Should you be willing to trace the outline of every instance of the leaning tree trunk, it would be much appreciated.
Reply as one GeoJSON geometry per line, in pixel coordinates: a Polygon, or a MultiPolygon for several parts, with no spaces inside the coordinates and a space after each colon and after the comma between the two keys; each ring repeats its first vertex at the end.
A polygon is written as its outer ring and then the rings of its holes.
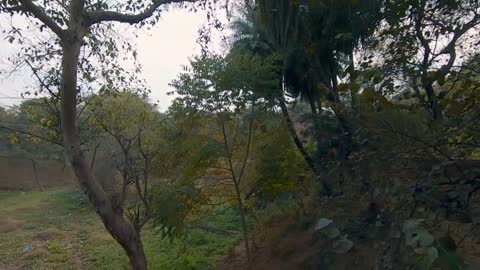
{"type": "MultiPolygon", "coordinates": [[[[318,180],[320,180],[321,174],[320,170],[319,170],[311,156],[308,153],[303,144],[296,131],[293,123],[288,112],[288,109],[283,99],[278,99],[281,110],[289,132],[296,146],[300,152],[309,167],[316,176],[318,180]]],[[[321,183],[325,193],[329,196],[332,192],[332,189],[326,182],[321,180],[321,183]]]]}
{"type": "Polygon", "coordinates": [[[85,188],[91,201],[107,230],[126,252],[129,258],[132,269],[137,270],[143,270],[147,269],[146,259],[139,231],[135,230],[131,223],[124,216],[120,208],[113,204],[106,193],[96,180],[90,167],[81,149],[76,117],[77,115],[77,75],[82,36],[80,31],[81,26],[81,22],[70,22],[69,29],[75,29],[66,32],[63,41],[61,96],[61,119],[64,142],[64,148],[79,181],[85,188]]]}

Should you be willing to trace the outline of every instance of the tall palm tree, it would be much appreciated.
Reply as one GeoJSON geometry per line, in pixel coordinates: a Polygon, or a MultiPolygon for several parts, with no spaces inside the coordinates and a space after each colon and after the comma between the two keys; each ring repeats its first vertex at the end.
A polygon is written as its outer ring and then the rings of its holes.
{"type": "MultiPolygon", "coordinates": [[[[350,80],[354,81],[354,50],[374,32],[381,18],[380,14],[381,0],[307,0],[301,1],[279,0],[258,0],[257,7],[259,13],[257,22],[267,34],[262,35],[268,37],[274,51],[279,52],[283,59],[284,67],[282,77],[284,81],[284,91],[291,95],[309,103],[312,113],[318,113],[322,107],[321,103],[322,97],[330,102],[338,120],[340,136],[343,142],[340,151],[340,159],[344,159],[348,156],[351,130],[344,114],[343,106],[338,89],[338,79],[341,70],[350,70],[350,80]]],[[[352,101],[356,93],[352,91],[351,95],[352,101]]]]}
{"type": "MultiPolygon", "coordinates": [[[[242,19],[235,21],[232,25],[235,34],[232,50],[244,50],[263,55],[276,54],[280,56],[283,66],[279,79],[282,83],[282,88],[285,93],[308,103],[313,114],[317,114],[322,108],[322,100],[329,101],[338,121],[338,128],[341,140],[339,152],[339,159],[347,159],[351,142],[351,131],[347,120],[343,112],[343,107],[337,87],[340,70],[349,67],[351,81],[354,73],[353,54],[356,47],[368,38],[375,29],[380,19],[380,8],[381,0],[303,0],[299,1],[287,0],[257,0],[242,19]]],[[[293,129],[290,130],[297,146],[313,169],[318,174],[319,170],[308,155],[293,129]]],[[[291,122],[284,101],[280,100],[280,106],[288,122],[291,122]]]]}
{"type": "Polygon", "coordinates": [[[237,20],[232,24],[235,34],[233,48],[247,50],[262,54],[276,53],[281,56],[284,67],[282,77],[285,83],[285,92],[293,96],[309,103],[313,114],[320,110],[319,99],[325,95],[330,101],[339,102],[337,83],[340,67],[344,68],[348,66],[350,71],[354,70],[353,52],[356,47],[367,39],[376,28],[380,19],[380,12],[381,0],[305,0],[301,1],[281,0],[257,0],[252,8],[247,8],[247,13],[243,19],[237,20]]]}

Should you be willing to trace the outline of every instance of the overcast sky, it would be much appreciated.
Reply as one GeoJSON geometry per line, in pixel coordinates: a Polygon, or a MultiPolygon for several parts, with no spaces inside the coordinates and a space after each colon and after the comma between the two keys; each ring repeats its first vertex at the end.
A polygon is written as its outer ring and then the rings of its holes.
{"type": "MultiPolygon", "coordinates": [[[[153,102],[159,101],[160,110],[165,110],[171,103],[172,97],[165,94],[171,90],[168,85],[176,76],[181,70],[182,65],[188,64],[188,58],[200,52],[200,47],[196,42],[198,35],[198,30],[205,21],[205,12],[189,12],[184,9],[173,9],[169,11],[162,13],[162,18],[151,31],[141,30],[139,36],[138,40],[136,40],[140,65],[143,65],[143,77],[152,90],[151,99],[153,102]]],[[[21,71],[7,77],[0,75],[0,105],[5,105],[9,106],[20,103],[22,100],[18,99],[25,87],[32,84],[33,80],[30,75],[25,71],[21,71]]],[[[4,67],[8,64],[7,57],[16,51],[16,47],[11,45],[5,40],[5,36],[1,36],[0,45],[0,68],[4,67]]],[[[0,18],[0,23],[6,23],[5,18],[0,18]]]]}

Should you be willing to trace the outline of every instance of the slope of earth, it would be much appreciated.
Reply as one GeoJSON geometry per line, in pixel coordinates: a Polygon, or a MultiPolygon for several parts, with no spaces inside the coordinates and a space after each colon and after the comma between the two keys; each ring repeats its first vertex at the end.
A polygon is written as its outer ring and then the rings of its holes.
{"type": "MultiPolygon", "coordinates": [[[[437,222],[435,232],[435,241],[439,244],[447,230],[456,245],[456,252],[439,253],[432,267],[423,267],[421,263],[422,256],[416,255],[412,248],[405,246],[405,238],[395,228],[383,223],[370,213],[371,209],[365,197],[346,198],[342,197],[326,199],[315,212],[306,216],[295,211],[276,218],[265,224],[261,231],[255,232],[255,246],[250,270],[368,270],[377,269],[402,270],[406,269],[415,270],[419,269],[438,270],[480,270],[480,244],[477,234],[470,229],[476,225],[454,222],[437,222]],[[327,218],[333,222],[334,227],[338,229],[338,236],[334,239],[327,237],[332,231],[323,231],[315,229],[320,218],[327,218]],[[342,247],[335,244],[336,240],[344,238],[351,241],[353,245],[345,251],[341,251],[342,247]]],[[[245,251],[242,243],[230,250],[216,265],[216,270],[247,270],[245,251]]]]}
{"type": "Polygon", "coordinates": [[[38,190],[59,187],[76,187],[78,184],[72,169],[61,161],[57,160],[45,160],[39,159],[35,160],[24,158],[16,158],[4,156],[0,156],[0,190],[5,191],[25,191],[38,190]]]}

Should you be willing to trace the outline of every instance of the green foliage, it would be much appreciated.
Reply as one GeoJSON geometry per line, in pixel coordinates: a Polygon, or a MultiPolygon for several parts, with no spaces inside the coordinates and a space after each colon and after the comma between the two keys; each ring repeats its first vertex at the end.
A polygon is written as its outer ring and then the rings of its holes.
{"type": "Polygon", "coordinates": [[[57,144],[61,143],[62,137],[60,131],[60,122],[58,112],[56,108],[59,104],[52,99],[46,98],[38,98],[24,101],[19,105],[7,110],[4,109],[0,110],[0,154],[7,156],[26,158],[50,158],[57,159],[62,156],[61,149],[57,144]]]}
{"type": "Polygon", "coordinates": [[[297,192],[301,189],[302,185],[306,185],[312,177],[311,173],[300,154],[294,145],[290,137],[286,128],[280,120],[274,116],[270,116],[265,119],[264,131],[258,136],[255,144],[258,154],[255,167],[257,180],[257,186],[258,192],[273,199],[281,194],[288,194],[297,192]]]}
{"type": "Polygon", "coordinates": [[[250,54],[232,53],[225,57],[217,55],[205,55],[193,58],[190,63],[185,72],[179,75],[177,80],[174,80],[171,85],[176,88],[176,94],[181,96],[176,98],[172,106],[173,110],[186,109],[192,111],[201,111],[210,113],[227,111],[231,109],[238,111],[244,110],[248,105],[273,102],[273,99],[279,95],[278,88],[278,80],[276,74],[277,67],[275,57],[262,57],[250,54]]]}
{"type": "Polygon", "coordinates": [[[123,92],[115,95],[109,94],[100,95],[91,97],[90,103],[86,106],[89,111],[89,123],[93,125],[97,125],[104,128],[108,128],[112,133],[123,133],[122,135],[126,137],[134,137],[138,131],[139,127],[137,126],[148,126],[149,122],[152,122],[157,114],[152,105],[150,105],[145,97],[133,92],[123,92]]]}
{"type": "Polygon", "coordinates": [[[210,269],[214,269],[217,262],[224,255],[226,250],[239,242],[239,236],[224,236],[199,230],[194,230],[189,232],[185,238],[176,241],[170,244],[147,241],[146,246],[147,252],[147,256],[150,255],[150,264],[152,269],[182,270],[187,269],[195,270],[200,269],[206,270],[210,269]]]}
{"type": "Polygon", "coordinates": [[[198,211],[202,204],[206,203],[207,198],[205,198],[201,190],[193,185],[176,185],[168,184],[164,185],[160,184],[153,187],[151,192],[152,196],[151,204],[153,213],[154,213],[153,224],[161,235],[162,237],[172,239],[176,237],[182,236],[186,229],[189,220],[191,220],[193,215],[198,211]]]}

